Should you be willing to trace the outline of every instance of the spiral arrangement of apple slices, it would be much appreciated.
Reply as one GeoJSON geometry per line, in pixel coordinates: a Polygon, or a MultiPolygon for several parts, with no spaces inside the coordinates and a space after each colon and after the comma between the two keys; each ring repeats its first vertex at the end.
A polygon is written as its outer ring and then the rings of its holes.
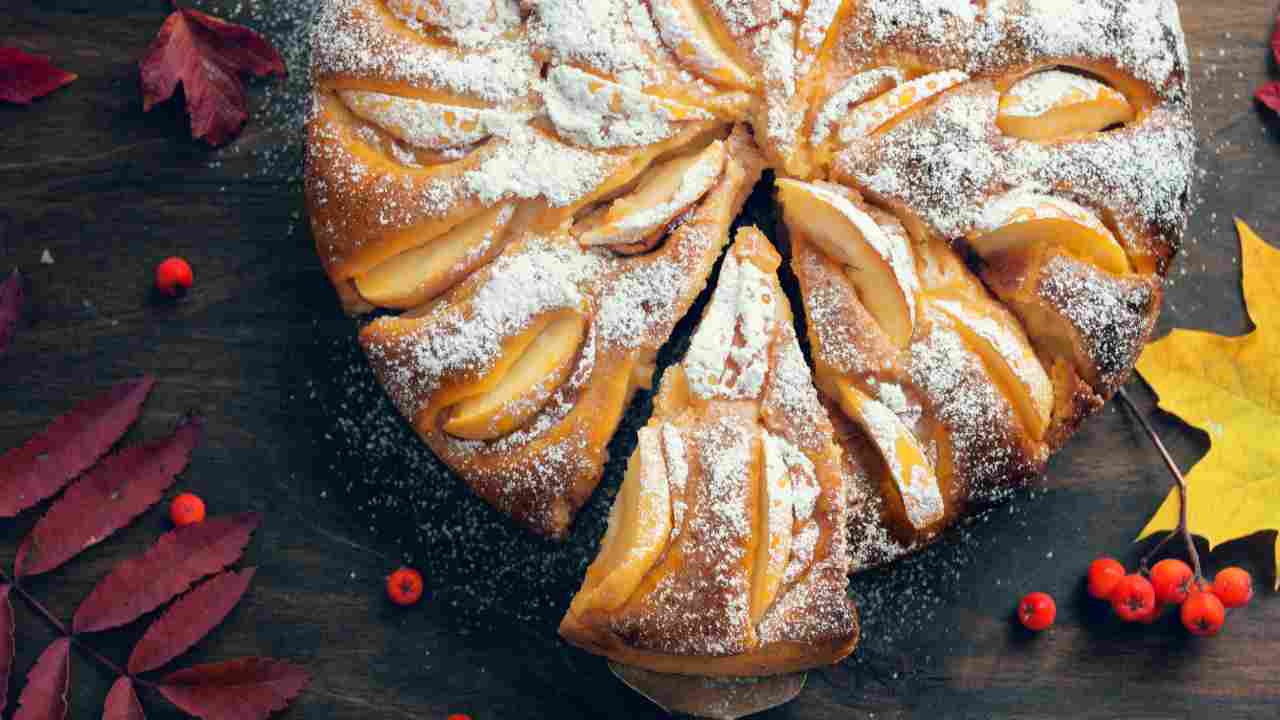
{"type": "Polygon", "coordinates": [[[731,252],[687,358],[664,379],[655,418],[640,434],[604,545],[563,627],[574,642],[653,670],[688,668],[691,657],[719,674],[760,674],[829,661],[848,648],[849,629],[807,630],[790,598],[816,572],[804,553],[822,547],[840,575],[899,557],[1042,472],[1048,457],[1122,384],[1151,332],[1161,302],[1161,283],[1185,229],[1194,147],[1186,90],[1187,61],[1174,0],[1083,0],[1073,3],[954,0],[326,0],[317,19],[313,50],[314,103],[308,127],[307,200],[318,252],[346,310],[364,316],[361,343],[387,393],[431,449],[484,499],[535,533],[561,538],[603,475],[607,446],[634,394],[652,384],[657,354],[708,283],[744,201],[765,170],[772,169],[787,263],[797,279],[812,361],[777,346],[792,318],[782,293],[770,313],[752,312],[739,275],[754,266],[773,280],[774,252],[753,232],[731,252]],[[710,541],[712,515],[740,561],[731,569],[696,546],[710,541]],[[812,490],[845,500],[800,517],[812,490]],[[803,447],[787,434],[795,423],[825,436],[803,447]],[[812,393],[820,412],[804,421],[793,416],[812,393]],[[733,593],[693,592],[731,580],[733,593]],[[714,634],[692,640],[715,614],[714,634]],[[697,498],[712,485],[732,493],[697,498]]]}

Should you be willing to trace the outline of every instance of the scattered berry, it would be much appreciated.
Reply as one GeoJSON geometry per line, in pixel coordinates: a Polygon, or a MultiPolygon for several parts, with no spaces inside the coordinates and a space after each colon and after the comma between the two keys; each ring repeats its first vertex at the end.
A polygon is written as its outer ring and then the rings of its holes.
{"type": "Polygon", "coordinates": [[[181,258],[171,257],[160,263],[156,269],[156,286],[159,291],[171,297],[178,297],[185,293],[193,284],[193,273],[189,264],[181,258]]]}
{"type": "Polygon", "coordinates": [[[416,570],[405,567],[400,567],[387,578],[386,590],[391,601],[398,605],[407,606],[417,603],[422,597],[424,585],[422,575],[416,570]]]}
{"type": "Polygon", "coordinates": [[[471,717],[469,715],[461,713],[450,714],[447,718],[447,720],[471,720],[471,717]]]}
{"type": "Polygon", "coordinates": [[[1116,585],[1110,598],[1113,609],[1117,616],[1127,622],[1134,622],[1138,621],[1152,611],[1156,604],[1154,587],[1148,580],[1140,575],[1131,574],[1126,576],[1116,585]]]}
{"type": "Polygon", "coordinates": [[[1124,577],[1126,573],[1124,566],[1118,561],[1109,557],[1100,557],[1091,563],[1088,573],[1088,590],[1091,596],[1104,600],[1109,599],[1116,586],[1124,577]]]}
{"type": "Polygon", "coordinates": [[[1181,610],[1181,621],[1185,628],[1194,635],[1205,637],[1210,637],[1215,635],[1219,632],[1225,621],[1225,609],[1221,600],[1213,593],[1194,589],[1183,604],[1181,610]]]}
{"type": "Polygon", "coordinates": [[[1249,603],[1253,593],[1251,575],[1244,569],[1232,566],[1224,569],[1217,573],[1212,586],[1212,594],[1216,596],[1225,608],[1239,608],[1249,603]]]}
{"type": "Polygon", "coordinates": [[[1180,559],[1166,558],[1156,563],[1151,569],[1150,580],[1153,586],[1157,602],[1161,604],[1180,604],[1185,601],[1191,589],[1194,578],[1194,574],[1191,567],[1180,559]]]}
{"type": "Polygon", "coordinates": [[[199,496],[192,493],[181,493],[172,500],[170,507],[170,517],[173,524],[179,527],[190,525],[204,521],[206,514],[205,504],[199,496]]]}
{"type": "Polygon", "coordinates": [[[1051,626],[1056,618],[1056,604],[1051,596],[1042,592],[1032,592],[1025,596],[1021,601],[1018,608],[1018,616],[1022,625],[1031,631],[1041,631],[1051,626]]]}

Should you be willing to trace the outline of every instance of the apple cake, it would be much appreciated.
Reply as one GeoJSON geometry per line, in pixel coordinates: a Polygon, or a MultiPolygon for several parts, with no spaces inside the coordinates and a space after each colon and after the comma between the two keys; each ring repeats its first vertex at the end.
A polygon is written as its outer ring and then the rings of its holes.
{"type": "Polygon", "coordinates": [[[601,479],[609,442],[637,391],[652,387],[658,354],[722,266],[685,360],[665,370],[652,419],[639,435],[597,557],[560,628],[568,640],[619,661],[662,672],[760,676],[835,662],[857,641],[857,617],[846,596],[846,574],[901,556],[1043,472],[1048,457],[1126,381],[1160,311],[1162,283],[1185,228],[1195,147],[1187,87],[1188,62],[1175,0],[324,0],[313,35],[313,106],[308,123],[306,195],[317,251],[346,311],[363,319],[359,342],[390,398],[434,452],[485,501],[535,533],[560,538],[601,479]],[[774,231],[782,256],[757,229],[744,230],[727,254],[731,225],[762,176],[772,183],[782,221],[774,231]],[[785,294],[776,274],[781,265],[798,281],[785,294]]]}

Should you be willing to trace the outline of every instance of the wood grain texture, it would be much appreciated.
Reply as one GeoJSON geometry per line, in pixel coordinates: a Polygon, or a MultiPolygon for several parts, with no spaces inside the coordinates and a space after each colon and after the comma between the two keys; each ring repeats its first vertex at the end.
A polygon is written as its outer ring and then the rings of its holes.
{"type": "MultiPolygon", "coordinates": [[[[212,513],[258,510],[266,517],[245,558],[260,569],[247,597],[219,630],[171,667],[258,653],[302,662],[315,682],[283,718],[441,718],[453,711],[476,718],[658,718],[662,715],[611,678],[604,663],[559,643],[553,628],[602,529],[610,488],[597,493],[565,547],[526,539],[433,470],[422,487],[409,476],[430,465],[395,421],[352,429],[389,410],[364,371],[305,229],[295,158],[261,158],[285,141],[280,128],[255,118],[234,145],[216,152],[186,138],[186,119],[172,104],[143,115],[135,64],[167,12],[166,0],[0,0],[0,42],[46,54],[81,78],[27,109],[0,105],[0,273],[19,266],[28,279],[29,311],[11,351],[0,362],[0,449],[18,445],[52,417],[119,380],[149,371],[160,381],[129,441],[161,437],[188,410],[208,417],[208,438],[177,485],[203,494],[212,513]],[[154,265],[168,255],[183,255],[195,266],[196,290],[179,304],[160,302],[149,291],[154,265]],[[380,581],[407,556],[427,575],[428,600],[407,612],[385,602],[380,581]]],[[[1280,703],[1280,600],[1269,592],[1231,618],[1223,639],[1191,641],[1169,620],[1147,629],[1120,626],[1082,592],[1083,569],[1100,552],[1135,560],[1142,548],[1129,544],[1169,487],[1158,458],[1132,419],[1112,405],[1053,460],[1046,482],[917,557],[855,579],[852,588],[863,610],[865,644],[849,662],[813,675],[799,700],[762,718],[1274,718],[1280,703]],[[1057,628],[1038,638],[1020,632],[1010,621],[1016,598],[1033,588],[1054,593],[1060,606],[1057,628]]],[[[1160,324],[1238,333],[1248,329],[1239,294],[1239,252],[1230,218],[1238,214],[1274,244],[1280,244],[1280,121],[1259,111],[1249,96],[1266,77],[1280,77],[1267,49],[1276,0],[1184,1],[1201,142],[1199,201],[1160,324]]],[[[137,553],[168,527],[155,512],[67,566],[29,584],[64,619],[117,560],[137,553]]],[[[96,717],[114,679],[78,658],[73,662],[72,717],[96,717]]],[[[23,677],[50,638],[37,619],[17,602],[16,677],[23,677]]],[[[1153,418],[1180,464],[1189,467],[1207,447],[1207,437],[1158,412],[1153,418]]],[[[1209,564],[1241,563],[1269,585],[1268,537],[1226,545],[1209,564]]],[[[98,637],[108,654],[123,663],[146,621],[98,637]]],[[[7,563],[35,517],[0,524],[0,559],[7,563]]],[[[153,694],[141,693],[151,719],[180,717],[153,694]]],[[[275,1],[197,3],[213,13],[275,1]]],[[[625,457],[633,427],[619,437],[614,451],[625,457]]],[[[251,94],[256,106],[272,88],[258,83],[251,94]]],[[[1148,409],[1151,395],[1134,382],[1148,409]]]]}

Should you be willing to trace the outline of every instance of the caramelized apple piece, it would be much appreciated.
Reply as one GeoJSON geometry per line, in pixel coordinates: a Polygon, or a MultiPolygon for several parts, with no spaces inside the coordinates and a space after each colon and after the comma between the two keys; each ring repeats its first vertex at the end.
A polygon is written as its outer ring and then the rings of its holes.
{"type": "Polygon", "coordinates": [[[827,142],[833,133],[854,108],[874,98],[882,96],[906,81],[906,77],[901,70],[895,67],[888,66],[870,69],[854,75],[829,97],[818,112],[813,125],[812,142],[819,147],[827,142]]]}
{"type": "Polygon", "coordinates": [[[559,136],[571,142],[588,147],[605,148],[645,145],[666,139],[672,135],[680,123],[696,120],[710,120],[714,117],[703,109],[655,96],[642,91],[583,71],[571,66],[559,65],[550,69],[543,94],[548,114],[559,136]]]}
{"type": "Polygon", "coordinates": [[[884,460],[905,508],[908,522],[917,530],[922,530],[944,518],[945,507],[937,477],[921,445],[914,435],[890,409],[846,382],[838,381],[839,403],[843,412],[863,429],[884,460]]]}
{"type": "Polygon", "coordinates": [[[1129,273],[1130,266],[1126,253],[1113,234],[1092,212],[1073,202],[1028,191],[1015,190],[993,201],[985,207],[974,230],[970,233],[969,240],[974,250],[984,258],[1042,243],[1054,243],[1072,255],[1114,274],[1129,273]]]}
{"type": "Polygon", "coordinates": [[[645,575],[656,562],[668,543],[672,530],[670,493],[664,457],[657,429],[649,427],[639,429],[637,449],[628,462],[627,470],[611,511],[608,528],[597,556],[588,569],[583,587],[572,601],[571,613],[579,615],[592,610],[608,612],[620,608],[640,584],[645,575]]]}
{"type": "Polygon", "coordinates": [[[471,146],[489,137],[493,124],[509,114],[505,111],[445,104],[365,90],[339,90],[338,95],[353,114],[378,126],[402,142],[415,147],[436,151],[471,146]]]}
{"type": "Polygon", "coordinates": [[[788,447],[786,441],[765,432],[763,446],[763,472],[759,486],[756,531],[757,544],[753,570],[751,605],[752,622],[758,622],[772,604],[782,586],[791,550],[794,521],[793,517],[792,470],[789,464],[800,451],[788,447]]]}
{"type": "Polygon", "coordinates": [[[658,0],[649,3],[653,18],[663,41],[692,72],[715,83],[737,89],[748,90],[754,89],[757,83],[752,74],[742,67],[727,48],[732,42],[716,20],[708,16],[698,0],[658,0]]]}
{"type": "Polygon", "coordinates": [[[968,80],[969,76],[960,70],[947,70],[926,75],[904,83],[870,101],[858,106],[840,123],[838,138],[841,144],[848,144],[858,138],[872,134],[888,125],[913,108],[947,90],[968,80]]]}
{"type": "Polygon", "coordinates": [[[997,123],[1004,133],[1016,137],[1033,140],[1044,140],[1099,131],[1113,125],[1130,122],[1136,117],[1136,111],[1126,97],[1106,84],[1083,75],[1057,70],[1051,70],[1032,75],[1018,82],[1001,98],[997,123]]]}
{"type": "Polygon", "coordinates": [[[354,281],[361,296],[377,306],[406,309],[422,305],[450,288],[477,267],[491,259],[501,250],[503,231],[513,215],[513,205],[504,205],[485,211],[424,245],[404,252],[355,277],[354,281]]]}
{"type": "Polygon", "coordinates": [[[508,434],[524,424],[536,414],[555,391],[569,376],[586,330],[586,318],[575,312],[552,317],[521,350],[518,359],[511,363],[504,374],[487,392],[466,398],[451,408],[443,427],[444,431],[456,437],[472,440],[489,440],[508,434]]]}
{"type": "Polygon", "coordinates": [[[722,173],[726,157],[723,141],[715,141],[699,152],[674,158],[651,168],[640,179],[634,191],[612,202],[607,210],[588,217],[577,230],[579,242],[585,245],[625,245],[644,241],[661,232],[712,188],[722,173]]]}
{"type": "Polygon", "coordinates": [[[905,348],[914,332],[916,297],[919,285],[908,240],[904,234],[885,232],[870,215],[855,205],[845,189],[825,183],[807,183],[786,179],[777,181],[779,197],[789,229],[820,248],[830,257],[846,266],[847,275],[857,291],[858,297],[896,347],[905,348]]]}
{"type": "Polygon", "coordinates": [[[929,305],[950,319],[968,347],[979,355],[1010,402],[1023,425],[1036,441],[1043,438],[1052,416],[1054,401],[1053,385],[1026,337],[1022,332],[1011,314],[997,307],[950,299],[933,299],[929,305]]]}

